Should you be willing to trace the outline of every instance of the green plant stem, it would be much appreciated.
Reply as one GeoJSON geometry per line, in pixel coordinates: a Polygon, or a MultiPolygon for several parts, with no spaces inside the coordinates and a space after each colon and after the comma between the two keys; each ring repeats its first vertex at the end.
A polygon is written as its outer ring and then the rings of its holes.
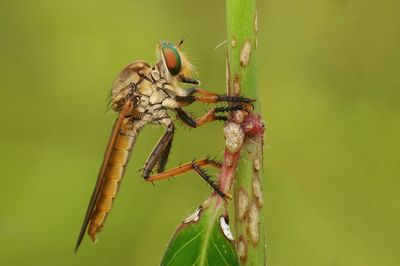
{"type": "MultiPolygon", "coordinates": [[[[241,158],[238,164],[234,194],[235,216],[235,234],[237,241],[237,249],[241,261],[241,265],[266,265],[266,258],[264,229],[261,210],[263,205],[262,186],[262,164],[263,160],[262,156],[263,134],[245,137],[241,152],[241,158]]],[[[227,93],[230,95],[240,95],[258,100],[254,104],[254,114],[261,119],[260,114],[260,104],[258,93],[256,74],[257,23],[257,14],[255,0],[226,0],[227,20],[227,32],[228,36],[227,43],[227,93]]]]}

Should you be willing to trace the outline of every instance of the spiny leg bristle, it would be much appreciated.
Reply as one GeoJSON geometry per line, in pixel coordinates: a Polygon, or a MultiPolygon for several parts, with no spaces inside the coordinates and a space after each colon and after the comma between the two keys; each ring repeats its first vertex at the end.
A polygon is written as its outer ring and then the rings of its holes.
{"type": "Polygon", "coordinates": [[[202,168],[195,163],[192,163],[193,169],[209,184],[216,193],[220,196],[226,201],[224,198],[228,196],[220,190],[219,186],[216,182],[212,180],[210,175],[202,168]]]}

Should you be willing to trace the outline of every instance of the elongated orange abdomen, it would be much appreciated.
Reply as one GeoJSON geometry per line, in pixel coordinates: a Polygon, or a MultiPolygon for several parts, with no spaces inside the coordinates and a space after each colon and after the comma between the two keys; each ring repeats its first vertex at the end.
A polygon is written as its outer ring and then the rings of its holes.
{"type": "Polygon", "coordinates": [[[134,127],[133,123],[128,123],[128,125],[122,125],[117,134],[113,147],[108,147],[111,149],[108,162],[104,162],[104,176],[98,192],[96,202],[92,214],[89,219],[88,233],[93,241],[95,240],[95,236],[97,232],[101,231],[101,230],[106,218],[112,207],[113,201],[116,196],[119,186],[121,180],[125,171],[125,168],[129,160],[130,154],[135,141],[138,134],[139,128],[134,127]]]}

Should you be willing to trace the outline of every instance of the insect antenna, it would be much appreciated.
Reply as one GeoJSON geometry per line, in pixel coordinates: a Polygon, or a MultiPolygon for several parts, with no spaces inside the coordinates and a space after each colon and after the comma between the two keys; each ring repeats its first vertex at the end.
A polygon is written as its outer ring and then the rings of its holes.
{"type": "Polygon", "coordinates": [[[180,47],[188,36],[190,35],[190,32],[187,31],[183,36],[177,46],[177,47],[181,48],[180,47]]]}

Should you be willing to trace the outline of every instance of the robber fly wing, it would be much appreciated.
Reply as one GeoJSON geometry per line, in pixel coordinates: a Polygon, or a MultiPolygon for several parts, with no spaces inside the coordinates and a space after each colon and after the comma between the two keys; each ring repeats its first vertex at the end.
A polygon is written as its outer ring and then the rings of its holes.
{"type": "MultiPolygon", "coordinates": [[[[121,126],[127,114],[131,107],[131,101],[127,100],[122,109],[114,125],[108,144],[100,170],[98,176],[97,181],[90,200],[79,235],[76,244],[75,248],[75,252],[77,251],[81,243],[87,228],[92,219],[95,214],[96,206],[98,204],[101,197],[101,194],[106,188],[107,183],[105,181],[107,168],[109,167],[110,159],[116,154],[113,154],[114,148],[120,133],[121,126]]],[[[101,228],[98,228],[97,232],[101,228]]]]}

